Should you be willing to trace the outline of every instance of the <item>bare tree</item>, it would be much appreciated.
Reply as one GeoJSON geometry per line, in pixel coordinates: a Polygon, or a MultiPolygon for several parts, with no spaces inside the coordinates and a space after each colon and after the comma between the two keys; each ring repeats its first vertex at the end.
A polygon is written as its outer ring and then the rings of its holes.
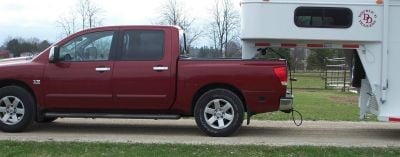
{"type": "Polygon", "coordinates": [[[241,48],[239,40],[233,40],[229,41],[226,45],[227,45],[226,48],[226,57],[233,58],[241,58],[241,48]]]}
{"type": "Polygon", "coordinates": [[[82,23],[82,29],[92,28],[95,27],[100,24],[101,19],[100,15],[102,11],[103,10],[94,3],[90,1],[92,0],[80,0],[78,6],[78,10],[77,10],[80,16],[82,23]]]}
{"type": "Polygon", "coordinates": [[[226,57],[226,55],[228,48],[228,43],[238,37],[239,20],[239,16],[238,12],[235,8],[231,0],[215,0],[215,4],[211,12],[211,16],[210,31],[211,39],[213,43],[215,48],[222,54],[222,57],[226,57]]]}
{"type": "Polygon", "coordinates": [[[56,21],[59,28],[60,27],[62,30],[62,36],[68,36],[76,32],[77,30],[77,19],[76,14],[72,13],[65,15],[60,16],[60,18],[56,21]]]}
{"type": "Polygon", "coordinates": [[[190,16],[185,10],[185,6],[181,3],[180,3],[176,0],[168,0],[167,2],[162,5],[161,14],[161,20],[157,23],[167,25],[175,25],[181,27],[186,33],[187,42],[187,46],[188,48],[192,47],[195,42],[195,41],[199,39],[202,33],[202,31],[200,31],[194,28],[193,23],[195,22],[195,18],[191,17],[190,16]]]}
{"type": "Polygon", "coordinates": [[[78,4],[76,5],[75,9],[71,9],[71,11],[67,14],[60,16],[60,18],[56,21],[58,25],[62,30],[62,34],[63,36],[67,36],[74,33],[79,30],[82,30],[95,27],[101,25],[102,18],[101,17],[102,9],[90,0],[80,0],[78,4]],[[80,29],[78,29],[78,25],[82,25],[80,29]]]}
{"type": "Polygon", "coordinates": [[[86,22],[87,18],[86,13],[86,5],[85,7],[87,0],[80,0],[78,4],[77,5],[77,10],[76,10],[79,15],[81,22],[82,27],[81,28],[83,31],[86,27],[86,22]]]}

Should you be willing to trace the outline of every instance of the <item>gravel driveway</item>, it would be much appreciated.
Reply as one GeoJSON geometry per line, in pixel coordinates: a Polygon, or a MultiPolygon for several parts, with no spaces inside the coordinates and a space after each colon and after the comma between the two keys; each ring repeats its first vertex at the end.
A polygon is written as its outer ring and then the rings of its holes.
{"type": "Polygon", "coordinates": [[[264,145],[285,146],[302,145],[325,146],[358,147],[386,147],[391,146],[400,147],[400,124],[396,123],[370,122],[337,122],[315,121],[305,121],[301,127],[295,127],[291,121],[259,121],[253,120],[250,126],[244,126],[232,137],[220,138],[206,137],[196,126],[194,120],[189,119],[177,120],[131,120],[109,119],[61,119],[49,124],[34,124],[27,132],[19,133],[4,133],[0,132],[0,140],[37,141],[60,141],[105,142],[142,143],[171,143],[194,144],[208,144],[245,145],[249,144],[264,145]]]}

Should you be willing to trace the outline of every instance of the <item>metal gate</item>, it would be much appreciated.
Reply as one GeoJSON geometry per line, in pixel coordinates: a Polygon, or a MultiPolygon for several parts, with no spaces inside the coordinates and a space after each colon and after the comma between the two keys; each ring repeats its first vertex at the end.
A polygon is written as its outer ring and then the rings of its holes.
{"type": "Polygon", "coordinates": [[[349,90],[351,86],[351,74],[350,69],[346,62],[345,58],[335,58],[331,59],[325,59],[324,77],[325,81],[325,89],[340,89],[343,91],[349,91],[349,90]]]}

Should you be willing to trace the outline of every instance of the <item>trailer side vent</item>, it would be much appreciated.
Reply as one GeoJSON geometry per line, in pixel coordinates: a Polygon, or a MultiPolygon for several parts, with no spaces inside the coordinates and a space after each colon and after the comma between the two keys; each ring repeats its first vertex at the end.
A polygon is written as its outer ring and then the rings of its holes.
{"type": "Polygon", "coordinates": [[[297,27],[319,28],[347,28],[351,27],[353,19],[353,15],[352,11],[348,8],[328,7],[299,7],[295,10],[295,14],[294,21],[297,27]]]}

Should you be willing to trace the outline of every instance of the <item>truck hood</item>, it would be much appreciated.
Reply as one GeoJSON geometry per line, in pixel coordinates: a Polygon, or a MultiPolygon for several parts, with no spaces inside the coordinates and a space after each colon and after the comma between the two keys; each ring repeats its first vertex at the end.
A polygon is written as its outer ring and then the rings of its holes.
{"type": "Polygon", "coordinates": [[[0,66],[11,65],[25,63],[29,62],[33,59],[32,58],[31,56],[26,56],[28,57],[20,57],[5,59],[0,60],[0,66]]]}

